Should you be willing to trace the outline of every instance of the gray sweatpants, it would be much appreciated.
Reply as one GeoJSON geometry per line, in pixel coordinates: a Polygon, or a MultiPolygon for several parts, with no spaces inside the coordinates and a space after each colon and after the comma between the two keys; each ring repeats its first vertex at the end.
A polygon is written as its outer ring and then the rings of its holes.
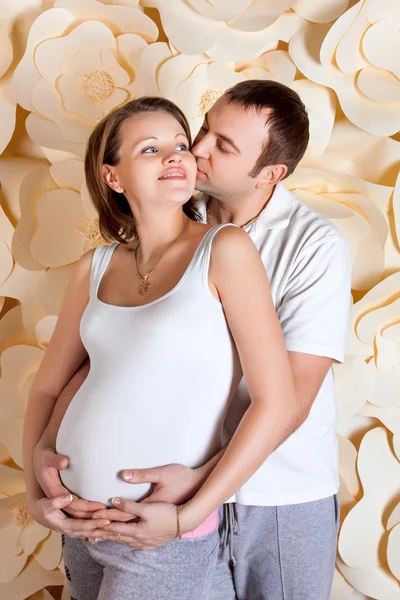
{"type": "Polygon", "coordinates": [[[139,551],[115,542],[100,542],[94,545],[78,539],[63,538],[63,547],[65,568],[71,600],[208,600],[211,592],[212,576],[215,571],[219,545],[218,529],[205,536],[175,540],[165,547],[147,551],[139,551]]]}
{"type": "Polygon", "coordinates": [[[329,600],[334,570],[339,509],[337,497],[333,496],[322,500],[301,504],[275,507],[226,505],[220,509],[219,530],[203,537],[176,540],[162,548],[150,551],[138,551],[114,542],[101,542],[93,546],[80,540],[64,538],[64,559],[71,600],[329,600]]]}
{"type": "Polygon", "coordinates": [[[211,595],[208,600],[329,600],[335,566],[337,531],[339,519],[339,507],[337,495],[325,499],[301,504],[272,507],[233,505],[226,505],[220,509],[219,530],[221,540],[217,566],[213,578],[211,595]]]}

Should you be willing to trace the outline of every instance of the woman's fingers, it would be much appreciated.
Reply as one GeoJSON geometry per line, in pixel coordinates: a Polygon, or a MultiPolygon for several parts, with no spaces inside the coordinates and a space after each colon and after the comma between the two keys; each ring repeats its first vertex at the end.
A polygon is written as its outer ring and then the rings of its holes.
{"type": "MultiPolygon", "coordinates": [[[[66,513],[72,517],[72,518],[79,519],[92,519],[94,513],[90,512],[77,511],[72,509],[68,506],[64,511],[66,513]]],[[[103,516],[99,517],[102,518],[106,518],[103,516]]]]}
{"type": "Polygon", "coordinates": [[[135,517],[131,514],[118,509],[106,509],[104,510],[100,510],[93,513],[92,516],[94,518],[107,518],[112,521],[121,521],[123,522],[130,521],[135,517]]]}
{"type": "Polygon", "coordinates": [[[59,496],[50,500],[49,507],[50,505],[51,510],[60,510],[64,508],[70,504],[72,502],[73,498],[72,494],[68,494],[70,495],[59,496]]]}
{"type": "Polygon", "coordinates": [[[82,520],[68,519],[65,521],[63,521],[61,529],[63,533],[69,537],[101,537],[94,534],[95,531],[101,531],[104,526],[109,523],[109,521],[101,520],[82,520]]]}
{"type": "Polygon", "coordinates": [[[93,501],[89,501],[81,499],[76,496],[73,496],[73,500],[70,507],[71,509],[82,512],[89,512],[93,513],[95,511],[101,510],[106,508],[105,504],[98,502],[93,501]]]}
{"type": "Polygon", "coordinates": [[[124,512],[134,516],[139,517],[142,519],[145,518],[147,508],[145,505],[125,499],[124,498],[114,497],[112,499],[112,503],[115,507],[124,512]]]}
{"type": "Polygon", "coordinates": [[[112,534],[130,537],[130,539],[140,537],[139,533],[141,529],[140,523],[131,522],[125,523],[112,522],[111,524],[104,527],[103,530],[112,534]]]}

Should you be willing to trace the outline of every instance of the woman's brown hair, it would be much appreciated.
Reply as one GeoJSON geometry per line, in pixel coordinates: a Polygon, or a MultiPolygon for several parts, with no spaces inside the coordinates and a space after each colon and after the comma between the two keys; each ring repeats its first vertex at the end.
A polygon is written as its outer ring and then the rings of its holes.
{"type": "MultiPolygon", "coordinates": [[[[136,228],[134,216],[125,195],[114,191],[104,182],[102,175],[102,168],[104,164],[114,166],[118,164],[120,159],[119,152],[122,140],[120,134],[122,125],[125,121],[138,114],[148,112],[166,112],[175,118],[182,127],[188,139],[191,148],[192,140],[188,122],[183,112],[172,102],[162,97],[142,97],[131,101],[111,112],[98,123],[89,137],[85,157],[85,171],[87,187],[92,201],[98,213],[100,232],[105,240],[126,243],[136,236],[136,228]]],[[[199,221],[201,217],[196,207],[196,201],[191,197],[182,207],[185,214],[192,220],[199,221]]]]}

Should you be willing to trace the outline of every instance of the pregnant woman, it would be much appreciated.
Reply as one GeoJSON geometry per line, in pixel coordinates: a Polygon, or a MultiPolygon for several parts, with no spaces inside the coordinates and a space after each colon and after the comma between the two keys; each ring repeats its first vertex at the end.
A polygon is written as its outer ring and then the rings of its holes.
{"type": "Polygon", "coordinates": [[[88,355],[91,363],[90,374],[67,409],[58,434],[56,451],[69,457],[69,466],[62,474],[64,485],[79,497],[111,506],[113,497],[126,497],[138,502],[150,492],[147,484],[132,486],[120,479],[119,470],[128,464],[141,469],[174,462],[196,467],[203,464],[223,447],[222,426],[228,405],[243,373],[251,395],[251,404],[219,463],[195,496],[181,507],[165,503],[154,506],[160,531],[178,538],[164,547],[144,553],[113,541],[93,545],[82,539],[65,538],[64,554],[71,595],[76,600],[177,600],[209,598],[209,580],[218,545],[217,510],[256,470],[279,442],[273,435],[274,425],[289,427],[295,399],[289,363],[263,265],[252,241],[242,230],[229,224],[212,227],[200,224],[192,196],[196,174],[188,123],[178,107],[162,98],[141,98],[113,111],[96,126],[89,140],[85,161],[87,186],[99,216],[100,230],[111,243],[81,256],[69,286],[58,321],[30,393],[25,424],[24,449],[28,503],[34,518],[43,523],[43,495],[32,471],[32,452],[49,418],[58,395],[88,355]]]}

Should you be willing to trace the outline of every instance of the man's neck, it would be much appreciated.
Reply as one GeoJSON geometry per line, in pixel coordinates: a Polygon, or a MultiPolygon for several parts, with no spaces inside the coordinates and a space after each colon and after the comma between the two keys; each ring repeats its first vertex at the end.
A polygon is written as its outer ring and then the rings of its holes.
{"type": "Polygon", "coordinates": [[[218,197],[208,196],[207,201],[207,220],[212,224],[232,223],[240,227],[244,226],[257,218],[264,209],[272,197],[275,187],[271,187],[262,195],[249,198],[241,199],[235,202],[230,199],[226,199],[218,197]]]}

